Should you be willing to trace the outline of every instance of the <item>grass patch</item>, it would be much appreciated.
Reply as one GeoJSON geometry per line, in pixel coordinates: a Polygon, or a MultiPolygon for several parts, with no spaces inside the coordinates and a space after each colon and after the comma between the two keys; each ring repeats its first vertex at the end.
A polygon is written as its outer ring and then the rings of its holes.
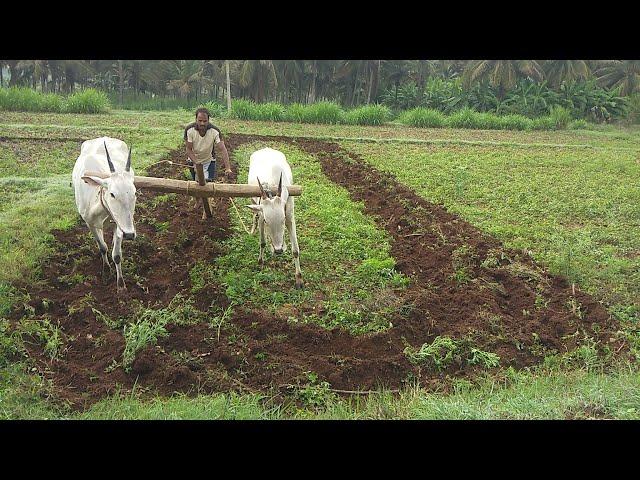
{"type": "Polygon", "coordinates": [[[67,174],[70,180],[70,174],[80,152],[80,142],[54,140],[43,143],[27,139],[11,139],[0,143],[0,177],[20,176],[45,179],[52,175],[67,174]]]}
{"type": "Polygon", "coordinates": [[[402,112],[397,119],[400,124],[421,128],[440,128],[444,127],[466,129],[501,130],[514,130],[518,131],[533,130],[553,130],[566,128],[571,118],[567,110],[558,107],[553,110],[550,115],[532,119],[520,114],[497,115],[489,112],[478,112],[468,108],[464,108],[449,115],[445,114],[438,110],[420,107],[402,112]]]}
{"type": "MultiPolygon", "coordinates": [[[[552,374],[544,369],[517,372],[510,368],[499,375],[478,380],[475,384],[463,381],[455,382],[451,393],[428,393],[422,390],[409,387],[396,394],[382,390],[376,393],[348,398],[339,397],[326,390],[321,382],[313,380],[312,371],[307,383],[297,390],[302,406],[291,404],[274,404],[268,395],[201,395],[194,398],[178,395],[168,399],[141,400],[135,393],[128,395],[118,395],[95,404],[87,411],[72,417],[82,419],[324,419],[347,420],[388,419],[460,420],[539,419],[600,419],[605,418],[635,420],[640,419],[640,384],[637,369],[623,369],[617,373],[605,374],[580,370],[552,374]]],[[[44,410],[36,413],[44,415],[51,414],[44,410]]]]}
{"type": "Polygon", "coordinates": [[[303,123],[324,124],[336,124],[341,123],[344,115],[344,111],[338,104],[331,102],[319,102],[319,103],[308,105],[296,105],[290,106],[287,112],[287,117],[303,123]]]}
{"type": "Polygon", "coordinates": [[[422,128],[441,128],[445,126],[446,120],[446,116],[438,110],[425,108],[416,108],[401,113],[398,119],[399,122],[405,125],[422,128]]]}
{"type": "Polygon", "coordinates": [[[46,112],[85,113],[105,113],[109,111],[110,105],[109,99],[105,93],[91,88],[77,92],[65,98],[59,95],[51,93],[48,94],[39,92],[30,88],[22,87],[13,87],[6,89],[0,89],[0,110],[27,112],[46,112]]]}
{"type": "Polygon", "coordinates": [[[387,122],[391,117],[391,112],[389,108],[383,105],[366,105],[349,111],[344,114],[344,123],[354,125],[381,125],[387,122]]]}
{"type": "Polygon", "coordinates": [[[89,113],[93,114],[106,113],[110,110],[110,103],[107,95],[103,92],[93,89],[86,89],[71,95],[67,98],[64,108],[64,111],[68,113],[89,113]]]}
{"type": "Polygon", "coordinates": [[[10,88],[0,88],[0,110],[28,112],[62,112],[64,109],[64,98],[55,94],[44,94],[29,88],[21,87],[12,87],[10,88]]]}
{"type": "Polygon", "coordinates": [[[41,264],[41,260],[54,248],[54,238],[49,232],[53,229],[68,229],[76,224],[78,215],[73,202],[73,196],[68,184],[70,180],[66,177],[53,177],[41,180],[42,188],[34,193],[28,193],[20,198],[28,197],[29,201],[20,201],[11,204],[10,208],[0,213],[0,273],[0,283],[12,283],[18,280],[33,279],[41,264]]]}
{"type": "Polygon", "coordinates": [[[404,145],[400,150],[397,144],[376,144],[356,142],[343,142],[343,147],[360,155],[377,169],[390,173],[429,201],[440,204],[500,240],[509,248],[530,250],[537,261],[556,274],[564,275],[591,294],[596,294],[612,305],[635,305],[640,297],[640,228],[637,220],[640,216],[640,165],[634,152],[606,150],[543,147],[459,145],[404,145]]]}

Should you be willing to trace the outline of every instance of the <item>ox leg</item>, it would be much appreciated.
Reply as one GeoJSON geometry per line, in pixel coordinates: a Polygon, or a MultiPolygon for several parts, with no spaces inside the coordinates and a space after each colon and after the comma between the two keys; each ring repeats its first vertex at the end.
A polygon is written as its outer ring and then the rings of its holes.
{"type": "Polygon", "coordinates": [[[95,227],[90,227],[90,230],[94,237],[94,238],[98,245],[100,252],[102,260],[102,273],[103,279],[105,272],[105,265],[109,267],[109,271],[111,272],[112,268],[107,255],[108,248],[104,239],[103,229],[95,227]]]}
{"type": "Polygon", "coordinates": [[[253,216],[252,227],[250,233],[250,235],[253,235],[255,232],[257,226],[259,214],[257,213],[256,212],[253,216]]]}
{"type": "Polygon", "coordinates": [[[295,288],[299,289],[304,287],[304,283],[302,278],[302,274],[300,266],[299,253],[299,247],[297,239],[296,227],[295,218],[293,214],[293,206],[292,206],[290,215],[288,214],[285,220],[285,224],[289,233],[296,272],[295,273],[295,288]]]}
{"type": "Polygon", "coordinates": [[[117,289],[119,293],[122,290],[126,290],[126,286],[124,280],[123,280],[121,263],[122,259],[122,251],[121,246],[123,238],[123,234],[121,230],[117,227],[114,228],[113,241],[112,257],[116,266],[117,278],[117,289]]]}
{"type": "MultiPolygon", "coordinates": [[[[250,233],[251,236],[255,233],[258,223],[259,216],[259,212],[254,212],[252,221],[252,225],[250,233]]],[[[251,203],[255,205],[259,204],[253,199],[251,199],[251,203]]]]}
{"type": "Polygon", "coordinates": [[[260,251],[259,255],[258,262],[261,268],[264,266],[264,248],[266,244],[265,234],[264,229],[264,220],[262,215],[259,215],[258,224],[259,233],[260,239],[260,251]]]}

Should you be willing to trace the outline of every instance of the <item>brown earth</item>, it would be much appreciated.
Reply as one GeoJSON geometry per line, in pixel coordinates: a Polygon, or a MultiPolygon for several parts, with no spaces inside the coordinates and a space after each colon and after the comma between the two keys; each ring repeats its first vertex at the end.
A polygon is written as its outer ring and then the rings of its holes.
{"type": "MultiPolygon", "coordinates": [[[[143,391],[163,395],[236,391],[269,393],[281,398],[310,382],[309,371],[338,391],[398,389],[409,382],[441,387],[446,377],[473,377],[483,367],[468,364],[468,351],[439,372],[433,365],[413,365],[404,352],[407,345],[416,349],[439,336],[467,340],[467,345],[500,355],[500,365],[521,368],[539,363],[547,353],[570,351],[587,335],[613,350],[622,347],[612,318],[597,300],[573,287],[563,278],[549,274],[524,253],[505,249],[500,243],[438,205],[427,202],[389,175],[380,173],[354,154],[331,142],[299,138],[229,134],[224,141],[230,151],[250,141],[288,141],[318,158],[327,177],[348,190],[354,200],[364,200],[365,209],[392,237],[392,252],[399,270],[411,278],[409,288],[397,292],[404,306],[390,320],[394,326],[382,333],[354,336],[338,329],[327,330],[315,325],[290,323],[247,306],[236,306],[229,321],[218,331],[204,322],[189,326],[167,325],[169,335],[138,353],[129,373],[119,366],[125,344],[121,328],[109,328],[100,313],[112,319],[131,315],[140,304],[155,308],[166,307],[179,292],[187,296],[191,286],[188,270],[199,260],[212,259],[225,252],[221,243],[230,235],[229,202],[216,199],[214,219],[202,220],[193,200],[183,197],[159,203],[154,192],[141,192],[136,213],[138,239],[123,244],[123,262],[128,289],[116,297],[114,273],[101,278],[99,251],[83,222],[69,231],[53,232],[59,248],[43,265],[42,282],[18,287],[29,293],[32,316],[60,326],[64,341],[64,351],[52,361],[37,336],[26,336],[28,353],[41,373],[52,382],[55,398],[80,410],[117,391],[143,391]]],[[[196,296],[196,307],[205,312],[211,301],[224,309],[229,303],[220,284],[209,284],[206,297],[196,296]]],[[[176,169],[162,164],[149,175],[176,177],[176,169]]],[[[28,312],[21,306],[11,314],[14,325],[28,312]]],[[[166,158],[182,164],[182,149],[166,158]]],[[[105,228],[105,238],[110,245],[112,228],[105,228]]],[[[297,227],[302,240],[304,225],[297,227]]]]}

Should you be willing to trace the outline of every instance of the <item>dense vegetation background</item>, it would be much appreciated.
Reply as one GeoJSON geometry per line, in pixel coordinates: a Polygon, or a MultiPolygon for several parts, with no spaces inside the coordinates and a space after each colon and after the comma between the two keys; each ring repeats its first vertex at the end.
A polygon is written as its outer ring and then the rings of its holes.
{"type": "MultiPolygon", "coordinates": [[[[227,89],[234,99],[244,99],[258,104],[271,103],[271,108],[263,117],[279,121],[284,107],[322,103],[350,110],[370,104],[380,104],[388,109],[376,115],[383,121],[397,117],[400,113],[417,108],[429,110],[429,127],[442,122],[433,111],[448,115],[463,111],[485,112],[503,116],[516,114],[531,118],[543,117],[562,110],[557,116],[567,115],[572,119],[596,122],[637,121],[640,109],[639,92],[640,61],[630,60],[470,60],[158,60],[0,60],[0,87],[27,87],[42,94],[50,94],[47,108],[51,111],[81,111],[81,107],[73,108],[51,94],[67,97],[90,88],[104,92],[110,104],[119,108],[147,110],[190,108],[206,102],[226,107],[227,89]]],[[[341,123],[357,123],[357,113],[341,123]]],[[[0,108],[14,109],[0,98],[0,108]]],[[[420,111],[421,118],[412,122],[418,127],[425,114],[420,111]]]]}

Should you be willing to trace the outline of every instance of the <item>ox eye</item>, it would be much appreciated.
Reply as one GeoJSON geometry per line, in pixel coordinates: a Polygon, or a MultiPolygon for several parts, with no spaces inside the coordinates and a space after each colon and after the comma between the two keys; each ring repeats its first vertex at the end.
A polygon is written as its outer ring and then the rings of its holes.
{"type": "Polygon", "coordinates": [[[110,193],[111,197],[114,198],[115,198],[115,195],[112,193],[110,193]]]}

